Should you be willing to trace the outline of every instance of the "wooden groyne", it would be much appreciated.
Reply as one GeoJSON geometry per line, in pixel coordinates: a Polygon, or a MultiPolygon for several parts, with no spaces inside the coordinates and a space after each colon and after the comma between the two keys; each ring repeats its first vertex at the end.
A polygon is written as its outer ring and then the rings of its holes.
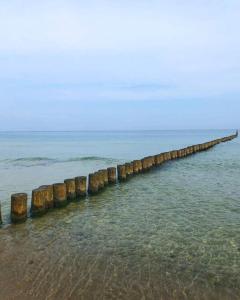
{"type": "MultiPolygon", "coordinates": [[[[150,171],[152,169],[160,166],[165,162],[172,160],[180,159],[210,149],[218,144],[232,140],[238,136],[238,130],[236,134],[221,138],[212,141],[186,147],[178,150],[174,150],[146,157],[123,164],[117,165],[117,167],[110,167],[106,169],[102,169],[88,175],[88,180],[86,176],[81,176],[64,180],[64,182],[52,184],[53,185],[44,185],[34,189],[32,192],[30,214],[31,217],[37,217],[46,214],[50,209],[64,207],[72,201],[85,197],[88,195],[94,195],[98,193],[109,185],[123,182],[128,180],[133,176],[150,171]]],[[[18,223],[27,221],[28,211],[28,205],[27,207],[28,195],[25,193],[19,193],[11,195],[11,223],[18,223]]],[[[1,210],[1,204],[0,207],[0,224],[2,223],[1,210]]]]}

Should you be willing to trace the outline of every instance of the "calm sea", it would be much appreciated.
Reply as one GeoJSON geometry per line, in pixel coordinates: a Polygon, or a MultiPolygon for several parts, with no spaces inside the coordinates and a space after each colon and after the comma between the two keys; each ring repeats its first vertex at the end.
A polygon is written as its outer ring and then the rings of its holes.
{"type": "Polygon", "coordinates": [[[92,171],[154,154],[206,141],[234,133],[228,130],[207,130],[201,131],[74,132],[0,132],[0,198],[4,223],[3,227],[0,231],[0,299],[153,299],[240,299],[240,144],[238,139],[217,146],[209,151],[197,154],[188,158],[167,163],[160,168],[133,178],[127,183],[110,187],[100,194],[75,203],[71,203],[67,208],[55,210],[41,218],[28,220],[24,225],[9,225],[10,195],[16,192],[28,192],[30,201],[31,190],[40,185],[49,184],[80,175],[86,175],[92,171]]]}

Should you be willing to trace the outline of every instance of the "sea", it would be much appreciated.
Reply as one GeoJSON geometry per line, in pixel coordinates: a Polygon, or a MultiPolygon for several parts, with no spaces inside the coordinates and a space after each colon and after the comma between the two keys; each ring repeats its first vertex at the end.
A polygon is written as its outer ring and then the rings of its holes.
{"type": "Polygon", "coordinates": [[[110,186],[100,193],[69,204],[66,208],[56,209],[39,218],[30,218],[23,224],[14,225],[10,223],[10,202],[11,194],[19,192],[27,192],[30,206],[32,189],[42,185],[61,182],[65,179],[88,174],[97,170],[159,153],[213,140],[217,138],[233,134],[235,130],[173,130],[171,131],[85,131],[63,132],[0,132],[0,199],[3,223],[0,229],[0,299],[81,299],[85,300],[124,299],[143,300],[206,299],[211,300],[240,299],[240,144],[239,139],[220,144],[205,152],[198,153],[189,157],[168,162],[152,171],[132,177],[129,181],[110,186]]]}

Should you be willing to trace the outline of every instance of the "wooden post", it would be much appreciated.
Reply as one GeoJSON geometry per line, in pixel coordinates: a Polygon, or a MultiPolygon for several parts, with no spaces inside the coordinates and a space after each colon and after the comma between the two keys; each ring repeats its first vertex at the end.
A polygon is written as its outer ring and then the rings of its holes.
{"type": "Polygon", "coordinates": [[[75,177],[75,186],[76,196],[77,198],[84,197],[86,196],[87,190],[86,191],[87,187],[86,188],[87,181],[87,177],[85,176],[78,176],[80,177],[75,177]]]}
{"type": "Polygon", "coordinates": [[[136,161],[138,162],[138,172],[141,173],[142,171],[142,161],[140,160],[136,161]]]}
{"type": "Polygon", "coordinates": [[[126,176],[127,180],[131,175],[131,167],[130,163],[125,163],[126,176]]]}
{"type": "Polygon", "coordinates": [[[53,186],[51,185],[45,185],[38,187],[41,188],[44,196],[45,198],[45,208],[48,209],[52,209],[54,207],[53,194],[53,186]]]}
{"type": "Polygon", "coordinates": [[[68,201],[72,201],[72,200],[76,199],[76,192],[75,183],[75,179],[67,179],[65,180],[64,181],[64,182],[66,186],[66,191],[67,199],[68,201]]]}
{"type": "Polygon", "coordinates": [[[98,174],[96,173],[91,173],[90,175],[89,173],[88,188],[88,193],[91,195],[98,193],[99,187],[98,178],[98,174]]]}
{"type": "Polygon", "coordinates": [[[53,184],[53,190],[54,202],[54,206],[58,208],[65,207],[67,204],[67,195],[66,184],[64,183],[55,183],[57,184],[53,184]]]}
{"type": "Polygon", "coordinates": [[[155,166],[155,156],[150,156],[150,168],[156,167],[155,166]]]}
{"type": "Polygon", "coordinates": [[[108,180],[109,184],[115,184],[117,179],[116,178],[116,168],[114,167],[110,167],[107,169],[108,175],[108,180]]]}
{"type": "Polygon", "coordinates": [[[32,191],[31,209],[31,216],[34,217],[42,216],[46,211],[45,199],[44,190],[41,188],[37,188],[32,191]]]}
{"type": "Polygon", "coordinates": [[[27,218],[27,194],[25,193],[19,193],[11,195],[11,221],[14,223],[18,223],[25,222],[27,218]]]}
{"type": "Polygon", "coordinates": [[[133,174],[138,174],[139,172],[139,165],[138,160],[134,160],[133,163],[133,174]]]}
{"type": "Polygon", "coordinates": [[[142,164],[142,171],[145,172],[149,169],[148,168],[147,158],[145,157],[141,160],[142,164]]]}
{"type": "Polygon", "coordinates": [[[104,185],[105,186],[109,185],[108,184],[108,173],[107,169],[101,169],[100,172],[103,179],[104,185]]]}
{"type": "Polygon", "coordinates": [[[100,190],[104,189],[105,183],[105,175],[103,171],[104,170],[97,170],[99,171],[95,172],[97,178],[98,184],[98,190],[100,190]]]}
{"type": "Polygon", "coordinates": [[[118,180],[121,181],[125,181],[127,177],[126,176],[126,169],[125,165],[119,165],[117,166],[118,180]]]}
{"type": "Polygon", "coordinates": [[[133,176],[134,172],[133,166],[133,162],[131,162],[129,166],[130,174],[130,176],[133,176]]]}

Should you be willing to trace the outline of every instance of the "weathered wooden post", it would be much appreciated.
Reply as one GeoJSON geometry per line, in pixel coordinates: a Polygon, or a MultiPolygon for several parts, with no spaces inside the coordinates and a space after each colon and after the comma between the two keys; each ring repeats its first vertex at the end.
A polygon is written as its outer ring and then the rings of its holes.
{"type": "Polygon", "coordinates": [[[126,177],[128,180],[131,175],[131,167],[130,163],[125,163],[126,177]]]}
{"type": "Polygon", "coordinates": [[[193,153],[193,146],[190,146],[189,149],[189,155],[192,155],[193,153]]]}
{"type": "Polygon", "coordinates": [[[138,167],[139,173],[142,173],[142,161],[140,160],[138,160],[138,167]]]}
{"type": "Polygon", "coordinates": [[[96,173],[91,173],[90,175],[89,173],[88,188],[88,193],[91,195],[98,193],[99,187],[98,178],[98,174],[96,173]]]}
{"type": "Polygon", "coordinates": [[[171,159],[174,160],[176,159],[176,151],[174,150],[170,152],[171,156],[171,159]]]}
{"type": "Polygon", "coordinates": [[[44,190],[41,188],[37,188],[32,191],[31,209],[31,216],[34,217],[42,216],[46,211],[45,199],[44,190]]]}
{"type": "Polygon", "coordinates": [[[160,162],[159,164],[159,155],[155,155],[154,157],[155,163],[154,163],[156,167],[159,166],[160,162]]]}
{"type": "Polygon", "coordinates": [[[168,152],[165,152],[164,155],[164,160],[165,162],[169,160],[168,152]]]}
{"type": "Polygon", "coordinates": [[[167,153],[163,152],[162,155],[162,162],[165,163],[166,159],[166,155],[165,154],[167,153]]]}
{"type": "Polygon", "coordinates": [[[48,209],[52,209],[54,207],[53,194],[53,186],[51,185],[45,185],[38,187],[42,189],[42,192],[45,199],[45,208],[48,209]]]}
{"type": "Polygon", "coordinates": [[[150,166],[151,164],[150,168],[156,167],[155,166],[155,156],[153,155],[154,156],[150,156],[150,162],[151,160],[150,166]]]}
{"type": "Polygon", "coordinates": [[[180,158],[181,158],[181,151],[179,150],[177,150],[177,157],[180,158]]]}
{"type": "Polygon", "coordinates": [[[187,155],[187,148],[185,148],[183,149],[184,157],[188,156],[187,155]]]}
{"type": "Polygon", "coordinates": [[[77,176],[79,177],[75,177],[75,185],[76,197],[78,198],[85,197],[87,192],[87,186],[86,188],[87,182],[87,177],[85,176],[77,176]]]}
{"type": "Polygon", "coordinates": [[[125,165],[118,165],[117,167],[118,179],[120,182],[123,181],[125,181],[127,177],[126,173],[126,169],[125,165]]]}
{"type": "Polygon", "coordinates": [[[142,172],[146,172],[147,170],[147,158],[144,157],[141,161],[142,163],[142,172]]]}
{"type": "Polygon", "coordinates": [[[68,201],[72,201],[72,200],[76,199],[76,192],[75,183],[75,179],[67,179],[65,180],[64,181],[64,182],[66,186],[66,191],[67,199],[68,201]]]}
{"type": "Polygon", "coordinates": [[[117,180],[116,175],[116,168],[114,167],[109,167],[108,169],[107,167],[108,176],[108,180],[109,184],[115,184],[117,180]]]}
{"type": "Polygon", "coordinates": [[[25,222],[27,218],[27,194],[25,193],[19,193],[11,195],[11,221],[14,223],[18,223],[25,222]]]}
{"type": "Polygon", "coordinates": [[[103,171],[104,170],[97,170],[99,171],[95,172],[98,184],[98,189],[99,191],[104,188],[105,184],[105,180],[103,179],[105,179],[105,175],[103,171]]]}
{"type": "Polygon", "coordinates": [[[139,164],[137,160],[134,160],[133,163],[133,174],[138,174],[139,172],[139,164]]]}
{"type": "Polygon", "coordinates": [[[104,186],[107,186],[108,184],[108,173],[107,169],[103,169],[101,170],[100,170],[102,174],[104,183],[104,186]]]}
{"type": "Polygon", "coordinates": [[[57,184],[53,184],[53,190],[54,202],[54,206],[58,208],[65,207],[67,204],[67,195],[66,184],[64,183],[55,183],[57,184]]]}

